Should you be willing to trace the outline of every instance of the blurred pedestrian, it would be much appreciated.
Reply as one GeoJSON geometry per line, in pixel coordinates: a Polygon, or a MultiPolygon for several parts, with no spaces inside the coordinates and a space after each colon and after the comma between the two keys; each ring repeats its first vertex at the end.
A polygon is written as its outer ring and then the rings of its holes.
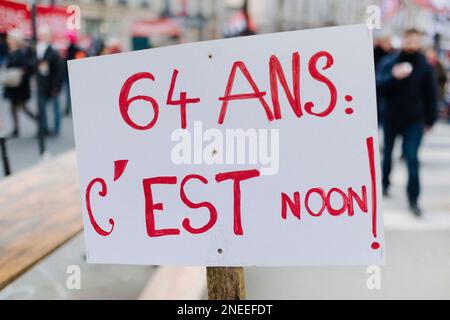
{"type": "Polygon", "coordinates": [[[438,105],[439,109],[443,111],[446,107],[445,97],[446,93],[446,86],[448,79],[446,71],[443,65],[439,59],[437,53],[435,49],[430,47],[425,50],[425,54],[429,63],[433,66],[437,78],[438,88],[438,105]]]}
{"type": "Polygon", "coordinates": [[[39,110],[40,114],[40,126],[41,134],[45,135],[49,135],[50,133],[48,125],[47,106],[51,104],[53,108],[54,127],[51,133],[53,135],[58,135],[60,130],[61,113],[59,101],[59,94],[61,90],[63,74],[61,57],[57,51],[51,46],[51,35],[50,30],[46,28],[41,28],[38,33],[38,42],[36,48],[37,66],[39,110]]]}
{"type": "Polygon", "coordinates": [[[32,69],[29,58],[26,53],[24,45],[24,35],[18,30],[15,29],[8,32],[7,39],[8,52],[5,64],[6,70],[3,71],[3,75],[4,97],[10,101],[10,107],[13,123],[13,129],[10,135],[12,137],[19,137],[19,111],[21,110],[32,119],[36,118],[34,114],[29,110],[26,104],[30,97],[30,77],[32,69]]]}
{"type": "Polygon", "coordinates": [[[66,50],[65,62],[63,67],[64,71],[64,79],[63,83],[65,92],[66,103],[65,104],[65,115],[70,115],[71,111],[71,106],[70,89],[68,71],[67,65],[67,61],[81,58],[86,57],[86,53],[81,49],[77,43],[77,33],[72,30],[66,34],[69,42],[69,44],[66,50]]]}
{"type": "Polygon", "coordinates": [[[375,38],[374,45],[374,58],[375,68],[376,68],[381,60],[388,55],[392,53],[394,49],[393,49],[391,37],[389,34],[385,33],[375,38]]]}
{"type": "Polygon", "coordinates": [[[4,62],[7,55],[7,52],[6,35],[5,33],[0,33],[0,67],[2,66],[4,62]]]}
{"type": "Polygon", "coordinates": [[[420,191],[418,150],[424,133],[430,130],[436,119],[436,113],[437,85],[432,66],[428,63],[421,51],[422,34],[417,29],[409,29],[404,33],[401,51],[385,58],[381,63],[379,72],[377,76],[377,85],[385,100],[384,139],[382,170],[382,180],[383,194],[387,196],[390,183],[390,176],[392,165],[392,153],[396,136],[403,136],[403,151],[407,162],[408,174],[407,193],[411,212],[417,216],[421,216],[421,210],[418,205],[418,199],[420,191]]]}
{"type": "MultiPolygon", "coordinates": [[[[376,36],[374,43],[374,63],[375,69],[377,72],[380,61],[387,56],[393,52],[393,48],[390,34],[384,33],[376,36]]],[[[383,95],[377,89],[377,112],[378,124],[381,126],[383,122],[384,110],[385,106],[384,105],[383,95]]]]}
{"type": "Polygon", "coordinates": [[[91,42],[87,50],[88,57],[89,56],[96,56],[101,55],[105,45],[103,39],[101,38],[94,37],[91,42]]]}

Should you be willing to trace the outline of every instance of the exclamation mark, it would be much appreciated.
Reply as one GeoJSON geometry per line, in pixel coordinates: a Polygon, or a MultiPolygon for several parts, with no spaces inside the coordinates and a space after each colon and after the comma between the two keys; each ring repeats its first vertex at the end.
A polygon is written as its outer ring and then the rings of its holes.
{"type": "MultiPolygon", "coordinates": [[[[371,200],[372,206],[372,233],[374,238],[377,239],[377,191],[376,178],[375,169],[374,154],[373,137],[367,137],[366,140],[367,152],[368,150],[369,165],[371,180],[371,194],[372,202],[371,200]]],[[[380,248],[380,244],[376,241],[373,241],[371,245],[372,249],[376,250],[380,248]]]]}

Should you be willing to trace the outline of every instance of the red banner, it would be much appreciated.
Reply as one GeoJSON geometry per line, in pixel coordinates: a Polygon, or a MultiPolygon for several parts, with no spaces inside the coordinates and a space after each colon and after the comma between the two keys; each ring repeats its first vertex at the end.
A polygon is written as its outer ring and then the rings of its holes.
{"type": "Polygon", "coordinates": [[[31,32],[31,16],[30,11],[26,4],[0,0],[0,33],[5,33],[12,29],[18,29],[22,31],[26,36],[30,36],[31,32]]]}
{"type": "MultiPolygon", "coordinates": [[[[12,29],[18,29],[23,32],[26,37],[31,37],[32,30],[31,25],[31,7],[26,4],[22,3],[3,0],[0,0],[0,33],[5,33],[12,29]]],[[[38,28],[46,27],[51,31],[54,44],[58,47],[64,44],[66,37],[67,30],[66,22],[69,16],[66,11],[66,7],[58,7],[54,6],[50,7],[42,6],[37,6],[37,12],[36,19],[38,28]]]]}

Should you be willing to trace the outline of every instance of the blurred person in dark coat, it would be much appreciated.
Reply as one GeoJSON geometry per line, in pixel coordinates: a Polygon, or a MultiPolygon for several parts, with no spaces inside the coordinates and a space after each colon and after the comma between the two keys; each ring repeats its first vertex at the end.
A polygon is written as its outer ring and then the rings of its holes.
{"type": "Polygon", "coordinates": [[[7,38],[8,52],[5,60],[6,72],[14,70],[18,73],[18,81],[14,84],[4,84],[4,97],[10,101],[12,120],[13,118],[13,129],[10,135],[12,137],[17,137],[19,134],[19,111],[22,111],[32,119],[36,118],[34,114],[27,108],[27,102],[30,98],[30,77],[32,69],[31,63],[24,46],[24,35],[18,30],[12,30],[8,33],[7,38]]]}
{"type": "Polygon", "coordinates": [[[407,194],[411,211],[417,216],[421,216],[421,210],[417,203],[420,192],[418,152],[424,132],[428,132],[435,122],[437,115],[437,84],[433,68],[421,52],[422,35],[418,30],[410,29],[404,32],[402,47],[400,52],[387,57],[382,61],[377,76],[377,85],[384,98],[386,108],[384,122],[384,143],[382,167],[382,178],[383,194],[387,196],[390,183],[389,177],[392,169],[392,153],[396,137],[400,135],[403,139],[403,150],[408,170],[407,194]]]}
{"type": "Polygon", "coordinates": [[[0,66],[2,66],[6,57],[8,49],[6,42],[6,34],[4,33],[0,33],[0,66]]]}
{"type": "Polygon", "coordinates": [[[66,34],[69,42],[67,49],[66,47],[65,62],[63,67],[64,71],[64,75],[63,84],[65,91],[66,98],[65,111],[65,115],[70,115],[71,111],[71,103],[70,92],[69,79],[68,72],[67,61],[75,59],[79,59],[85,57],[86,57],[86,53],[81,49],[77,43],[77,33],[72,30],[66,34]]]}
{"type": "MultiPolygon", "coordinates": [[[[380,34],[376,36],[374,43],[374,62],[375,70],[377,71],[380,63],[383,59],[394,51],[392,44],[391,36],[385,32],[384,34],[380,34]]],[[[384,110],[385,106],[384,105],[383,95],[377,89],[377,112],[378,122],[381,126],[383,122],[384,110]]]]}
{"type": "Polygon", "coordinates": [[[53,110],[54,126],[51,134],[55,136],[59,134],[60,129],[61,113],[59,101],[59,95],[61,90],[63,77],[63,62],[61,57],[57,51],[51,46],[51,35],[50,30],[46,28],[41,28],[38,33],[38,42],[36,47],[37,65],[38,88],[40,120],[40,129],[44,135],[49,135],[50,131],[48,125],[47,106],[52,104],[53,110]]]}
{"type": "Polygon", "coordinates": [[[445,102],[446,88],[448,79],[446,71],[443,65],[439,59],[436,50],[431,47],[425,50],[425,54],[429,63],[433,66],[437,78],[438,88],[439,88],[438,93],[438,106],[443,108],[444,110],[445,106],[445,102]]]}
{"type": "Polygon", "coordinates": [[[392,46],[392,41],[390,35],[386,34],[384,34],[377,37],[374,42],[374,61],[375,67],[376,69],[378,65],[381,60],[388,55],[392,53],[393,53],[394,50],[392,46]]]}

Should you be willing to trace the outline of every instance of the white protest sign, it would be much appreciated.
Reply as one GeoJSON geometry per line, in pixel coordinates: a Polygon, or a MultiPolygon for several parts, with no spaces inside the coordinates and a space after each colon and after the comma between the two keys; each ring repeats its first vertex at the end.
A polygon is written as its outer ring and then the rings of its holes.
{"type": "Polygon", "coordinates": [[[380,175],[376,115],[375,86],[371,35],[364,24],[194,43],[70,61],[69,70],[88,262],[100,263],[228,266],[265,265],[339,265],[384,263],[384,244],[381,212],[380,175]]]}

